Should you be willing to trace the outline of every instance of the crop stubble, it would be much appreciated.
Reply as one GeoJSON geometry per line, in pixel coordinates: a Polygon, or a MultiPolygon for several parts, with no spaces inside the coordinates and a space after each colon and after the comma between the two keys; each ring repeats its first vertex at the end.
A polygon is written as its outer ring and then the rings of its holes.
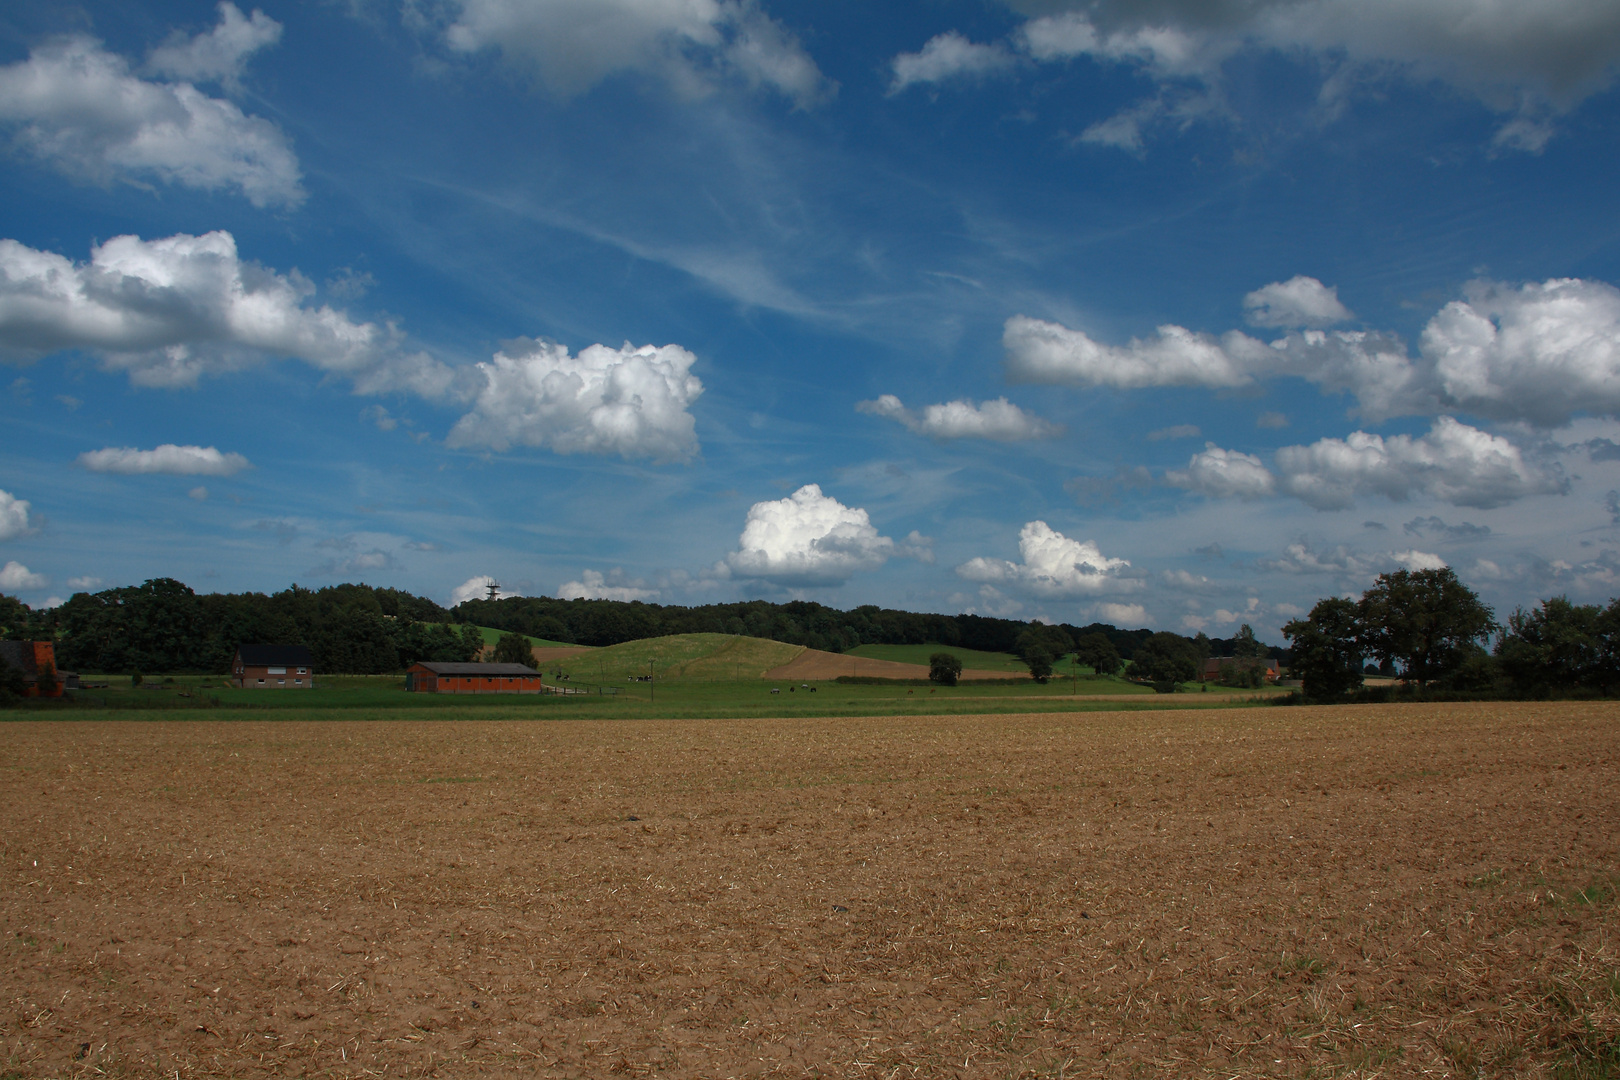
{"type": "Polygon", "coordinates": [[[9,724],[0,763],[0,924],[4,948],[1,1076],[547,1075],[552,1076],[1537,1075],[1620,1051],[1615,957],[1620,709],[1605,703],[837,720],[670,722],[9,724]]]}

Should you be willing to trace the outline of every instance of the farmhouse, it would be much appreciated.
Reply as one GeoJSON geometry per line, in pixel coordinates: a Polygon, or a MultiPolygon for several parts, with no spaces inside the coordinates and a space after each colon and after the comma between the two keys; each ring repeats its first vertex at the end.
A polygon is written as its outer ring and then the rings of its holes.
{"type": "Polygon", "coordinates": [[[1276,683],[1280,677],[1278,662],[1275,658],[1241,657],[1209,657],[1204,662],[1202,679],[1206,681],[1214,681],[1221,678],[1221,669],[1223,665],[1229,665],[1241,672],[1252,668],[1259,670],[1265,682],[1276,683]]]}
{"type": "Polygon", "coordinates": [[[411,665],[406,674],[406,690],[416,692],[472,694],[537,694],[542,692],[542,679],[538,672],[521,664],[509,663],[484,663],[424,662],[411,665]]]}
{"type": "Polygon", "coordinates": [[[244,645],[239,646],[231,667],[231,679],[238,688],[289,689],[314,688],[312,657],[307,647],[300,645],[244,645]]]}
{"type": "Polygon", "coordinates": [[[55,665],[54,642],[0,641],[0,661],[22,673],[25,685],[24,696],[61,698],[64,685],[78,686],[77,676],[70,673],[57,672],[55,665]],[[41,682],[48,684],[42,689],[41,682]]]}

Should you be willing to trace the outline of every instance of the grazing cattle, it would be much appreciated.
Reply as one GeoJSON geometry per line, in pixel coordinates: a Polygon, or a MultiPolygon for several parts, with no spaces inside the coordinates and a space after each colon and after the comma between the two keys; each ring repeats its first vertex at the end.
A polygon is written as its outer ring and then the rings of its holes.
{"type": "Polygon", "coordinates": [[[781,692],[779,688],[772,688],[770,691],[771,694],[778,694],[781,692]]]}

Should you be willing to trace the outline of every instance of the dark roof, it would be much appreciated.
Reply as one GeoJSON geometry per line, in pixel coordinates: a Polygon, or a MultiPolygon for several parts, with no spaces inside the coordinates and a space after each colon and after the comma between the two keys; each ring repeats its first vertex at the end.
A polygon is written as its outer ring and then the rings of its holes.
{"type": "Polygon", "coordinates": [[[311,653],[307,647],[300,645],[243,644],[239,646],[238,657],[242,665],[255,667],[266,666],[298,666],[313,667],[311,653]]]}
{"type": "Polygon", "coordinates": [[[511,663],[445,662],[420,662],[414,667],[422,667],[435,674],[440,675],[515,676],[539,676],[537,671],[524,665],[511,663]]]}
{"type": "Polygon", "coordinates": [[[0,641],[0,661],[19,670],[26,676],[37,675],[35,650],[33,641],[0,641]]]}

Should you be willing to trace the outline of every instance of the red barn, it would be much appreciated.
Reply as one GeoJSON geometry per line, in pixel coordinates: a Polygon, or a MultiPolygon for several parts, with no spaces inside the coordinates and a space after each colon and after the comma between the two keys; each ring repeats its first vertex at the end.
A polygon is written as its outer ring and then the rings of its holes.
{"type": "Polygon", "coordinates": [[[533,669],[515,663],[441,662],[417,662],[406,671],[406,690],[416,692],[470,694],[537,694],[542,692],[541,675],[533,669]]]}

